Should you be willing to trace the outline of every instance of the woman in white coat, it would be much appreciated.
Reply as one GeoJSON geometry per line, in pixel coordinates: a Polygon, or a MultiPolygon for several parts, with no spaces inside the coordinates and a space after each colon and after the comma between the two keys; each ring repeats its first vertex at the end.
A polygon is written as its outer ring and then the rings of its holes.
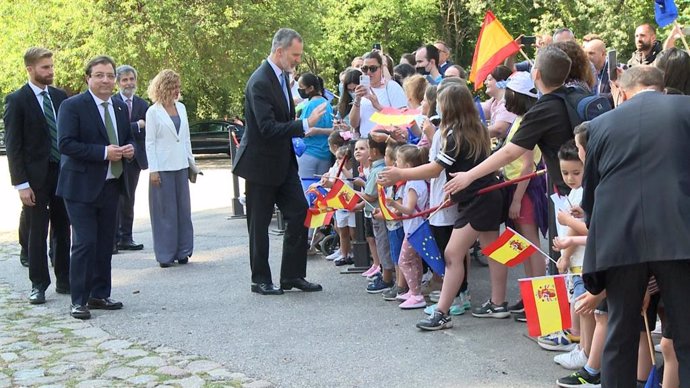
{"type": "Polygon", "coordinates": [[[146,113],[147,130],[146,135],[146,150],[149,161],[149,205],[155,257],[161,268],[171,267],[176,260],[181,264],[186,264],[193,252],[193,230],[188,179],[189,175],[188,169],[194,162],[191,146],[188,120],[185,106],[177,101],[180,91],[180,76],[173,71],[167,69],[161,71],[150,83],[147,94],[153,103],[146,113]]]}

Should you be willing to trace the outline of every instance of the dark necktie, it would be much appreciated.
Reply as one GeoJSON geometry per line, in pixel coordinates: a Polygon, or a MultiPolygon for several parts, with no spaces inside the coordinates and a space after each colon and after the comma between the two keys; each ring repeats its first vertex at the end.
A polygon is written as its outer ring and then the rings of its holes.
{"type": "Polygon", "coordinates": [[[57,137],[57,130],[56,121],[52,104],[49,95],[46,90],[40,93],[43,97],[43,108],[44,114],[49,130],[50,137],[51,141],[50,154],[50,161],[54,162],[59,163],[60,159],[60,153],[58,148],[57,137]]]}
{"type": "Polygon", "coordinates": [[[132,112],[132,102],[131,98],[127,98],[126,102],[128,109],[129,115],[129,119],[131,122],[132,112]]]}
{"type": "MultiPolygon", "coordinates": [[[[103,102],[102,105],[104,107],[104,111],[105,125],[110,143],[112,145],[119,145],[116,134],[115,129],[108,108],[109,102],[103,102]]],[[[123,170],[122,161],[111,161],[111,172],[115,178],[119,178],[121,175],[123,170]]]]}

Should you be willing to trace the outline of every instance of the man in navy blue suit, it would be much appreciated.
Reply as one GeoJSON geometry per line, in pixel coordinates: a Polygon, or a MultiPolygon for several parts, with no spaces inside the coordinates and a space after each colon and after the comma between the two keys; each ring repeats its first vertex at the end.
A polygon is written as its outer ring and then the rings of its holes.
{"type": "Polygon", "coordinates": [[[112,245],[115,233],[117,209],[120,193],[129,193],[126,176],[129,163],[135,156],[134,142],[131,134],[127,106],[122,102],[111,98],[115,83],[115,63],[111,57],[99,56],[91,60],[84,69],[89,90],[63,101],[58,114],[58,145],[62,155],[60,172],[56,194],[63,197],[73,228],[70,273],[71,297],[71,316],[78,319],[87,319],[91,317],[90,309],[116,310],[123,308],[123,303],[111,300],[111,271],[112,245]]]}
{"type": "Polygon", "coordinates": [[[132,231],[134,212],[135,193],[141,170],[148,169],[148,162],[145,150],[145,116],[149,105],[145,100],[135,95],[137,88],[137,72],[131,65],[120,65],[116,70],[116,80],[120,93],[113,94],[113,98],[122,101],[127,105],[131,132],[134,140],[135,158],[129,165],[127,177],[130,192],[130,196],[124,195],[120,196],[118,215],[118,227],[115,238],[115,245],[113,249],[113,254],[120,250],[140,250],[144,248],[143,244],[138,244],[133,240],[132,231]]]}

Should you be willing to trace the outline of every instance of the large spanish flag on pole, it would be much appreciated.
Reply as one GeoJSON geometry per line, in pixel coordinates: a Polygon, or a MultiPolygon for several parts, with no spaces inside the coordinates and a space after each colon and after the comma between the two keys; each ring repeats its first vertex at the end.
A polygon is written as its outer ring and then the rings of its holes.
{"type": "Polygon", "coordinates": [[[499,65],[507,58],[520,50],[519,46],[505,28],[491,11],[487,11],[484,21],[481,28],[475,49],[470,73],[469,77],[469,81],[473,82],[475,91],[481,88],[486,77],[499,65]]]}
{"type": "Polygon", "coordinates": [[[523,279],[519,279],[520,290],[524,305],[528,328],[528,332],[530,336],[538,336],[550,334],[571,327],[571,318],[568,297],[568,293],[565,282],[565,275],[557,275],[523,279]]]}
{"type": "Polygon", "coordinates": [[[509,227],[503,232],[497,239],[482,250],[483,254],[500,263],[512,267],[521,263],[526,259],[539,250],[537,247],[524,237],[509,227]]]}

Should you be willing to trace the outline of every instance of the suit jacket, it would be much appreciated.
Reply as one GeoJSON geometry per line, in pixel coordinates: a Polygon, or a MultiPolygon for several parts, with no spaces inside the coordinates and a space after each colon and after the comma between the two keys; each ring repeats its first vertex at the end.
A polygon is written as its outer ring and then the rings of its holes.
{"type": "MultiPolygon", "coordinates": [[[[17,185],[27,182],[33,189],[40,189],[45,185],[47,176],[51,147],[51,138],[48,126],[43,111],[30,85],[26,84],[16,91],[6,96],[4,116],[7,155],[12,185],[17,185]]],[[[57,116],[61,103],[68,97],[64,91],[49,86],[48,91],[57,116]]]]}
{"type": "Polygon", "coordinates": [[[248,181],[268,185],[280,185],[286,180],[290,167],[298,167],[292,144],[292,138],[305,136],[301,120],[295,120],[295,108],[291,93],[288,89],[290,103],[288,105],[278,79],[268,61],[264,61],[252,75],[247,84],[245,92],[245,114],[246,126],[240,145],[233,164],[233,172],[248,181]]]}
{"type": "Polygon", "coordinates": [[[188,167],[190,162],[194,161],[191,146],[188,119],[185,106],[179,102],[175,103],[180,119],[180,129],[178,133],[172,120],[166,110],[161,104],[157,103],[151,106],[146,113],[146,124],[147,128],[146,137],[146,151],[148,155],[150,172],[167,171],[177,171],[188,167]]]}
{"type": "MultiPolygon", "coordinates": [[[[147,109],[149,108],[149,104],[144,100],[138,96],[134,95],[132,99],[132,109],[130,123],[131,130],[134,142],[136,156],[134,161],[142,171],[148,168],[148,161],[145,149],[146,128],[139,128],[138,121],[141,120],[145,120],[147,109]]],[[[117,93],[112,96],[113,98],[126,103],[122,98],[121,93],[117,93]]]]}
{"type": "MultiPolygon", "coordinates": [[[[110,144],[105,125],[101,117],[99,109],[89,91],[87,91],[67,99],[62,103],[58,117],[58,142],[60,151],[62,155],[60,175],[58,181],[57,194],[68,200],[86,203],[94,202],[102,190],[105,183],[109,162],[104,158],[105,152],[104,148],[110,144]]],[[[134,146],[134,141],[131,133],[127,107],[124,102],[112,98],[119,146],[130,144],[134,146]]],[[[129,195],[130,191],[125,176],[128,172],[129,164],[123,159],[123,174],[119,179],[124,194],[129,195]]]]}
{"type": "Polygon", "coordinates": [[[588,216],[589,230],[583,270],[586,274],[612,267],[656,261],[690,259],[690,167],[687,156],[690,149],[690,96],[666,95],[656,92],[642,92],[614,109],[591,121],[585,166],[582,207],[588,216]]]}

